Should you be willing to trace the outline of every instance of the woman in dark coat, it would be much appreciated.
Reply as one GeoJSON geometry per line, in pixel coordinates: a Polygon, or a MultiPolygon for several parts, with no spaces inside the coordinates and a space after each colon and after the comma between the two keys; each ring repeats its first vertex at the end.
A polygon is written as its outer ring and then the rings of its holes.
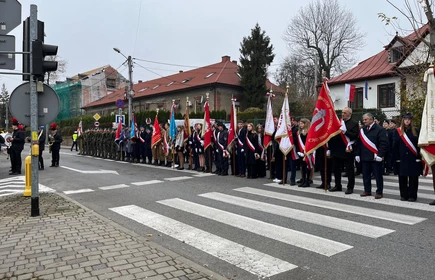
{"type": "Polygon", "coordinates": [[[264,148],[264,135],[263,126],[259,124],[258,126],[257,124],[257,138],[256,136],[257,142],[257,152],[259,155],[258,159],[256,159],[256,173],[257,177],[264,178],[266,175],[266,156],[267,154],[264,148]]]}
{"type": "Polygon", "coordinates": [[[395,131],[393,148],[397,171],[399,179],[399,184],[401,199],[403,201],[415,202],[417,198],[418,184],[418,178],[422,171],[422,163],[418,144],[419,130],[413,126],[412,119],[412,115],[408,113],[403,116],[400,128],[395,131]]]}
{"type": "Polygon", "coordinates": [[[256,167],[256,159],[259,158],[259,154],[257,152],[258,143],[257,136],[253,128],[254,127],[252,123],[249,123],[247,126],[246,142],[245,142],[247,147],[246,147],[245,151],[246,155],[246,160],[248,172],[248,174],[247,178],[249,179],[256,178],[257,176],[256,171],[255,173],[256,167]]]}

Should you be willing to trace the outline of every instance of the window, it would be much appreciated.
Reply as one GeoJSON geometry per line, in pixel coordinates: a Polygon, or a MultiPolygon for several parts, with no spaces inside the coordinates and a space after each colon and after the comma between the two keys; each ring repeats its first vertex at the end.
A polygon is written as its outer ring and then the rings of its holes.
{"type": "Polygon", "coordinates": [[[359,87],[361,88],[356,88],[354,99],[354,101],[353,102],[349,102],[349,107],[353,109],[356,109],[363,108],[363,87],[359,87]]]}
{"type": "Polygon", "coordinates": [[[148,89],[148,87],[141,89],[137,92],[142,92],[148,89]]]}
{"type": "Polygon", "coordinates": [[[387,84],[381,85],[378,86],[378,107],[380,108],[391,107],[395,107],[395,85],[396,84],[392,83],[391,84],[387,84]]]}
{"type": "Polygon", "coordinates": [[[403,54],[403,47],[396,47],[398,48],[393,48],[391,51],[391,62],[396,62],[400,60],[403,54]]]}
{"type": "Polygon", "coordinates": [[[116,79],[107,79],[106,82],[106,86],[112,88],[116,88],[116,79]]]}
{"type": "Polygon", "coordinates": [[[217,72],[213,72],[209,74],[205,77],[205,79],[209,78],[215,74],[217,72]]]}
{"type": "Polygon", "coordinates": [[[168,85],[167,83],[167,87],[172,85],[173,83],[174,85],[174,81],[170,82],[168,85]]]}
{"type": "Polygon", "coordinates": [[[189,79],[184,79],[181,83],[183,84],[191,80],[191,78],[187,78],[189,79]]]}
{"type": "Polygon", "coordinates": [[[161,84],[157,85],[151,89],[153,89],[153,90],[158,88],[160,85],[161,84]]]}

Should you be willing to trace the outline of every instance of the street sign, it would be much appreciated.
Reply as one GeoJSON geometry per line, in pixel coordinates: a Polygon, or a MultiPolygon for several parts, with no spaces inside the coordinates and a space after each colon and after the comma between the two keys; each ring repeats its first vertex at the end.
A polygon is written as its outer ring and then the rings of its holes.
{"type": "Polygon", "coordinates": [[[95,121],[94,124],[95,127],[99,127],[100,123],[97,121],[95,121]]]}
{"type": "Polygon", "coordinates": [[[16,0],[1,0],[0,3],[0,35],[4,35],[9,33],[11,31],[16,27],[21,24],[21,4],[16,0]]]}
{"type": "Polygon", "coordinates": [[[97,121],[101,118],[99,114],[97,113],[92,117],[97,121]]]}
{"type": "Polygon", "coordinates": [[[124,100],[120,99],[119,98],[116,102],[117,109],[118,108],[122,108],[126,105],[125,104],[124,100]]]}
{"type": "MultiPolygon", "coordinates": [[[[15,36],[7,35],[0,35],[0,52],[2,51],[9,52],[15,52],[15,36]]],[[[15,68],[15,55],[13,54],[2,54],[0,53],[0,69],[5,69],[14,70],[15,68]]]]}
{"type": "Polygon", "coordinates": [[[118,123],[121,121],[124,125],[125,123],[125,115],[116,115],[116,117],[115,122],[118,123]]]}
{"type": "MultiPolygon", "coordinates": [[[[10,97],[9,105],[9,109],[12,115],[23,125],[30,126],[30,83],[28,82],[22,84],[13,90],[10,97]]],[[[60,102],[59,98],[57,94],[49,85],[43,84],[43,92],[38,94],[38,127],[45,124],[50,123],[55,120],[59,112],[60,108],[60,102]]]]}

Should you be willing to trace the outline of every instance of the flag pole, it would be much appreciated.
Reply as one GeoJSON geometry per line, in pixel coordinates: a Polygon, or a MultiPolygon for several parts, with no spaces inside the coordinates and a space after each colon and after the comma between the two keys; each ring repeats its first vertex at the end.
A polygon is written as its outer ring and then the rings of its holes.
{"type": "Polygon", "coordinates": [[[324,191],[327,192],[327,150],[325,145],[324,147],[324,183],[323,181],[324,185],[324,191]]]}
{"type": "Polygon", "coordinates": [[[285,180],[286,164],[286,159],[287,155],[284,155],[283,160],[283,166],[282,183],[284,187],[285,184],[285,180]]]}

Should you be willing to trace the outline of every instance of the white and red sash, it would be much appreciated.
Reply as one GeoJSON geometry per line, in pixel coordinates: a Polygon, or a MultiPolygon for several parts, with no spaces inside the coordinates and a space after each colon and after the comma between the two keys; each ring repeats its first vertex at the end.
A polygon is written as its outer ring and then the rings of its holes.
{"type": "MultiPolygon", "coordinates": [[[[414,155],[414,156],[418,157],[418,154],[417,149],[414,145],[409,138],[406,133],[401,134],[401,130],[400,126],[397,130],[401,139],[408,148],[414,155]]],[[[427,176],[429,171],[429,167],[424,160],[423,162],[422,160],[423,166],[423,176],[427,176]]]]}
{"type": "Polygon", "coordinates": [[[258,146],[261,151],[261,157],[260,155],[261,160],[265,160],[266,158],[265,151],[262,141],[261,134],[258,134],[258,146]]]}
{"type": "Polygon", "coordinates": [[[201,137],[199,132],[196,132],[196,139],[200,144],[201,140],[201,137]]]}
{"type": "Polygon", "coordinates": [[[167,155],[169,152],[169,145],[167,141],[167,137],[166,132],[165,130],[163,140],[163,144],[162,148],[165,155],[167,155]]]}
{"type": "MultiPolygon", "coordinates": [[[[307,164],[308,169],[310,169],[314,168],[315,159],[314,154],[315,153],[313,153],[309,155],[304,157],[304,159],[307,164]]],[[[298,138],[298,142],[299,150],[303,152],[305,151],[305,145],[303,142],[299,132],[297,134],[298,138]]]]}
{"type": "Polygon", "coordinates": [[[249,139],[248,135],[250,134],[248,132],[246,135],[246,142],[250,150],[255,153],[255,147],[249,139]]]}
{"type": "Polygon", "coordinates": [[[360,131],[361,140],[364,146],[372,152],[377,156],[378,152],[378,150],[375,144],[365,135],[364,130],[362,127],[360,131]]]}
{"type": "Polygon", "coordinates": [[[139,134],[139,138],[142,143],[146,142],[145,141],[140,135],[142,134],[140,132],[139,134]]]}
{"type": "MultiPolygon", "coordinates": [[[[352,146],[355,142],[355,140],[353,140],[351,141],[349,137],[345,135],[345,130],[343,133],[343,130],[340,134],[344,143],[345,143],[346,147],[346,152],[351,152],[352,150],[352,146]]],[[[342,128],[344,126],[345,129],[345,123],[343,119],[341,119],[342,128]]]]}
{"type": "MultiPolygon", "coordinates": [[[[218,145],[220,150],[224,151],[224,149],[225,149],[223,145],[218,141],[217,142],[218,145]]],[[[220,132],[219,132],[217,136],[217,140],[218,140],[219,140],[220,132]]]]}

